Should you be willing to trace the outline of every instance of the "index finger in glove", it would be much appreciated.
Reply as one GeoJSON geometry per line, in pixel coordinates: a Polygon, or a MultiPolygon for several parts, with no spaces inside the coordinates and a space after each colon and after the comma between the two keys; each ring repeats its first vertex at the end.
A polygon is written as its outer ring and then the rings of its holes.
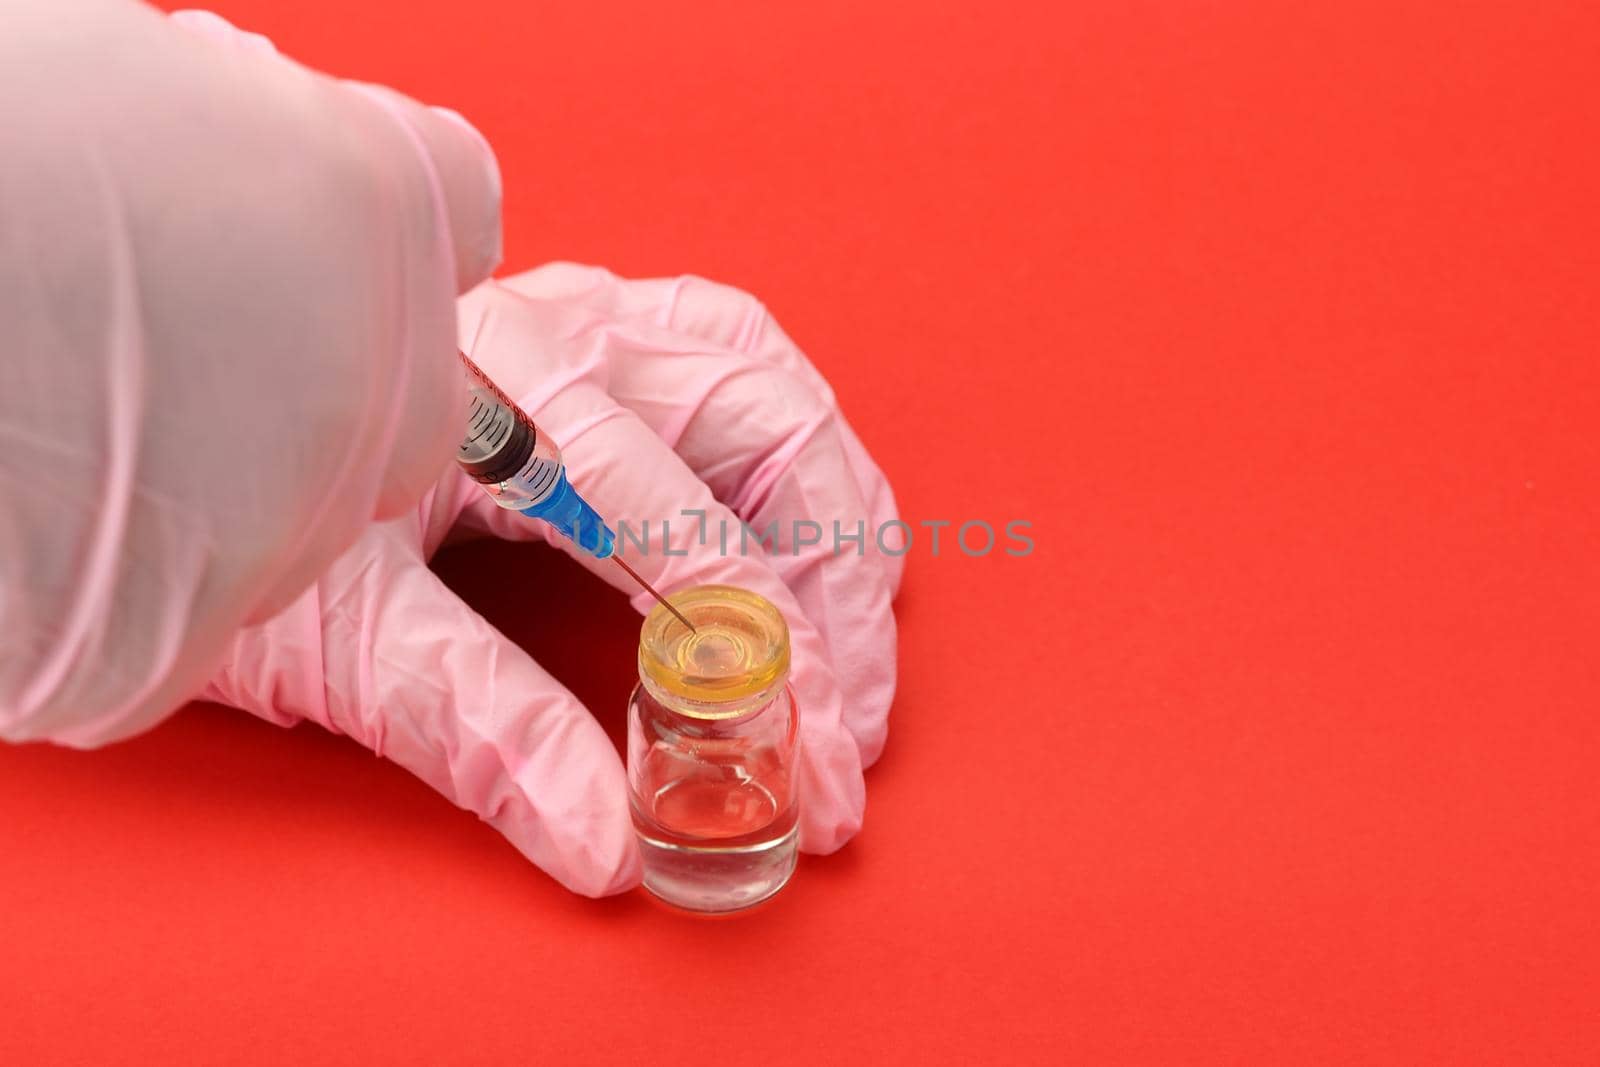
{"type": "Polygon", "coordinates": [[[314,586],[273,619],[239,632],[225,665],[204,695],[286,726],[308,718],[402,765],[459,806],[474,812],[499,830],[518,850],[570,889],[592,897],[623,891],[638,882],[639,867],[622,766],[608,737],[580,702],[536,662],[454,594],[423,564],[415,516],[373,526],[314,586]]]}

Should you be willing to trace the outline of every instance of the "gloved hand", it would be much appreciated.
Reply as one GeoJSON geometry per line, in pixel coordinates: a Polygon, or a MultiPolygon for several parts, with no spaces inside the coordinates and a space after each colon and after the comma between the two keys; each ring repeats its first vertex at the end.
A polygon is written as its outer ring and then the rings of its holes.
{"type": "Polygon", "coordinates": [[[280,58],[262,38],[237,33],[212,15],[166,17],[132,0],[10,0],[0,11],[0,315],[7,334],[0,360],[0,738],[93,745],[131,734],[171,711],[203,686],[242,622],[268,616],[304,590],[373,520],[410,512],[458,443],[465,392],[455,354],[455,295],[488,276],[499,257],[499,176],[485,142],[461,120],[375,87],[335,81],[280,58]]]}
{"type": "MultiPolygon", "coordinates": [[[[862,824],[864,767],[881,752],[895,680],[895,628],[890,602],[900,582],[901,560],[877,551],[872,531],[898,515],[887,483],[841,415],[827,384],[754,299],[698,278],[624,283],[602,270],[557,264],[471,291],[460,303],[461,346],[560,444],[574,485],[613,523],[651,524],[650,552],[625,551],[630,561],[659,589],[720,581],[756,590],[777,605],[789,621],[803,736],[801,847],[823,853],[842,845],[862,824]],[[763,532],[774,519],[783,533],[775,551],[739,555],[738,519],[763,532]],[[865,522],[865,551],[833,554],[833,522],[849,534],[865,522]],[[794,519],[818,522],[829,536],[797,550],[790,535],[794,519]],[[682,519],[683,509],[704,509],[711,533],[702,546],[698,520],[682,519]],[[659,535],[662,518],[671,522],[673,556],[664,555],[659,535]],[[730,529],[729,555],[719,554],[719,522],[730,529]]],[[[533,861],[578,893],[598,895],[627,889],[640,878],[623,769],[606,734],[569,691],[459,599],[427,568],[426,560],[453,530],[549,540],[632,597],[641,613],[654,603],[609,561],[589,558],[537,521],[498,508],[466,476],[451,468],[413,514],[374,526],[315,585],[277,617],[241,632],[208,696],[286,725],[307,718],[353,738],[411,770],[454,802],[486,819],[533,861]]]]}

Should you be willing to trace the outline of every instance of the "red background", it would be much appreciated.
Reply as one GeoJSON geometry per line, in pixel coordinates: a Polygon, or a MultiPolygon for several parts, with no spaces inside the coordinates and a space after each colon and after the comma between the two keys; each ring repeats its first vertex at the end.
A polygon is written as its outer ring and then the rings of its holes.
{"type": "MultiPolygon", "coordinates": [[[[900,604],[902,685],[862,836],[838,856],[811,860],[772,905],[731,922],[680,919],[637,893],[598,904],[566,894],[483,825],[345,740],[196,705],[144,738],[88,755],[39,746],[0,750],[0,1062],[673,1062],[709,1056],[751,1062],[1600,1062],[1600,726],[1600,563],[1596,8],[1590,3],[1255,3],[900,4],[599,3],[217,0],[220,11],[309,63],[459,108],[498,146],[506,177],[507,271],[565,257],[644,276],[693,271],[756,291],[829,376],[912,519],[1031,519],[1038,550],[1026,559],[914,552],[900,604]]],[[[537,549],[493,546],[445,556],[450,581],[615,723],[631,681],[635,620],[623,602],[537,549]],[[491,579],[508,568],[594,602],[565,633],[525,611],[528,585],[491,579]]]]}

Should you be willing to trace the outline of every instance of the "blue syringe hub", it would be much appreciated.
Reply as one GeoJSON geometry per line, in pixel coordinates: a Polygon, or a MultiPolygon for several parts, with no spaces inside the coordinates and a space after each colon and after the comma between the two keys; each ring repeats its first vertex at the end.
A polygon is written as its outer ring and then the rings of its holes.
{"type": "Polygon", "coordinates": [[[612,556],[615,550],[615,535],[596,511],[577,492],[571,485],[563,468],[557,483],[550,493],[537,503],[522,510],[522,514],[548,523],[589,555],[602,559],[612,556]]]}

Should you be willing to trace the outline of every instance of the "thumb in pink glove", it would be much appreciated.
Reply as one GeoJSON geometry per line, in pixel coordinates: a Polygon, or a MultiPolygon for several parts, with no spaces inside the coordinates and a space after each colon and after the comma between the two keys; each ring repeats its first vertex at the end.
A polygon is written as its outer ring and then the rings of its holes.
{"type": "Polygon", "coordinates": [[[332,80],[280,58],[262,38],[236,33],[217,17],[190,13],[170,19],[127,0],[13,0],[0,27],[0,99],[7,100],[0,168],[0,322],[7,330],[0,370],[0,738],[96,745],[143,729],[201,689],[241,623],[269,615],[304,590],[374,519],[406,513],[437,476],[458,440],[462,385],[455,356],[455,294],[488,276],[499,256],[499,180],[484,141],[460,120],[381,89],[332,80]]]}

